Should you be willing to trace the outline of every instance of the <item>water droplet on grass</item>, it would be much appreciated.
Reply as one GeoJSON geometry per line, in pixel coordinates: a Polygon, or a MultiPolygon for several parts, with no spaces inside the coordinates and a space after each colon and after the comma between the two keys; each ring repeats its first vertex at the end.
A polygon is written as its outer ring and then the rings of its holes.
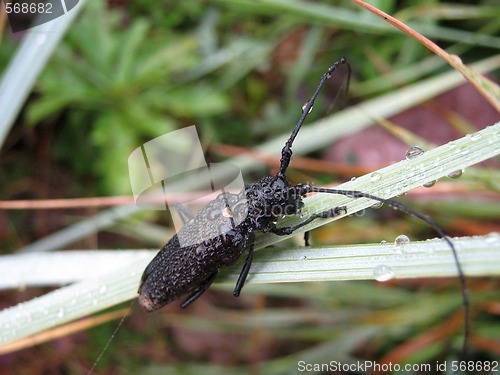
{"type": "Polygon", "coordinates": [[[450,174],[447,175],[448,178],[455,179],[459,178],[463,173],[463,170],[461,169],[456,171],[450,173],[450,174]]]}
{"type": "Polygon", "coordinates": [[[437,180],[432,180],[422,185],[425,187],[428,188],[432,187],[436,184],[437,180]]]}
{"type": "Polygon", "coordinates": [[[381,178],[382,177],[380,173],[378,172],[373,172],[370,177],[371,181],[374,182],[379,181],[381,178]]]}
{"type": "Polygon", "coordinates": [[[472,140],[470,141],[475,141],[473,142],[480,140],[482,137],[481,133],[475,133],[473,134],[472,134],[470,139],[472,140]]]}
{"type": "Polygon", "coordinates": [[[407,160],[410,160],[415,158],[423,154],[425,152],[420,147],[416,146],[411,146],[407,151],[405,156],[407,160]]]}
{"type": "Polygon", "coordinates": [[[375,280],[380,282],[384,282],[390,280],[394,277],[395,274],[391,267],[390,267],[386,265],[377,265],[374,269],[373,271],[373,275],[375,280]]]}
{"type": "Polygon", "coordinates": [[[496,232],[492,232],[488,234],[485,237],[486,242],[490,243],[494,243],[495,242],[500,241],[500,234],[496,232]]]}
{"type": "Polygon", "coordinates": [[[396,246],[402,246],[410,243],[410,241],[409,237],[403,234],[398,236],[397,236],[394,242],[396,246]]]}

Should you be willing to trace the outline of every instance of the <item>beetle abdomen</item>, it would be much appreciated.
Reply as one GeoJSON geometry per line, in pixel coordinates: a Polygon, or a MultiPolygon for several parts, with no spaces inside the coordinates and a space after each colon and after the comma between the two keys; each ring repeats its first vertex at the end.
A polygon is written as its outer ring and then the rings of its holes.
{"type": "Polygon", "coordinates": [[[192,292],[198,288],[202,282],[218,271],[221,267],[233,264],[247,248],[244,242],[244,235],[239,230],[231,230],[216,237],[188,247],[180,247],[177,234],[166,244],[144,271],[139,289],[139,302],[147,311],[153,311],[174,300],[186,293],[192,292]]]}

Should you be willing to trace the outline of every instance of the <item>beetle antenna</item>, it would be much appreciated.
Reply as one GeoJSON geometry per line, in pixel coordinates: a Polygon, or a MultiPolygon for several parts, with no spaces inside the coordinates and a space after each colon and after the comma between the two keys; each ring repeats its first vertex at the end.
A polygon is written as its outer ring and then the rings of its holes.
{"type": "Polygon", "coordinates": [[[399,202],[388,199],[381,198],[370,194],[359,191],[331,189],[311,186],[307,191],[308,192],[327,193],[348,196],[355,198],[366,198],[387,204],[387,205],[404,212],[421,220],[430,226],[444,239],[451,249],[461,287],[461,291],[464,310],[464,320],[463,324],[464,328],[464,337],[461,355],[461,359],[465,360],[467,353],[468,344],[470,333],[470,311],[469,296],[466,278],[459,260],[458,254],[454,245],[450,238],[446,234],[442,228],[429,216],[422,214],[399,202]]]}
{"type": "MultiPolygon", "coordinates": [[[[345,58],[342,58],[334,63],[321,78],[315,91],[311,97],[302,108],[302,114],[298,121],[298,122],[284,146],[281,153],[280,167],[277,176],[284,177],[291,160],[292,154],[292,144],[305,120],[308,115],[312,110],[314,105],[314,102],[320,91],[326,82],[332,75],[332,74],[340,65],[347,64],[348,70],[348,83],[350,79],[351,71],[349,64],[345,58]]],[[[347,91],[348,84],[346,88],[347,91]]]]}

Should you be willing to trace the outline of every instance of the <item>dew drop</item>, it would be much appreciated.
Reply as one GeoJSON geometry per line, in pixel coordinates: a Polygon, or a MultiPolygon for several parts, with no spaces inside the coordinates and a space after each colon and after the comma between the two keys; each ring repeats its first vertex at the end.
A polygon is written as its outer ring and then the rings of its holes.
{"type": "Polygon", "coordinates": [[[388,243],[386,240],[383,240],[379,243],[383,245],[384,245],[388,243]]]}
{"type": "Polygon", "coordinates": [[[469,149],[464,149],[460,151],[460,154],[465,156],[466,154],[467,156],[470,152],[470,150],[469,149]]]}
{"type": "Polygon", "coordinates": [[[371,208],[374,209],[378,209],[382,207],[383,206],[383,202],[378,202],[378,201],[372,205],[371,208]]]}
{"type": "MultiPolygon", "coordinates": [[[[302,106],[302,109],[303,113],[306,108],[308,104],[308,102],[307,102],[302,106]]],[[[308,114],[312,112],[313,108],[313,106],[311,106],[308,112],[308,114]]]]}
{"type": "Polygon", "coordinates": [[[425,152],[420,147],[416,146],[411,146],[407,151],[405,156],[407,160],[410,160],[415,158],[423,154],[425,152]]]}
{"type": "Polygon", "coordinates": [[[378,172],[373,172],[370,177],[371,181],[374,182],[379,181],[381,178],[382,177],[380,173],[378,172]]]}
{"type": "Polygon", "coordinates": [[[353,177],[349,180],[354,181],[358,178],[357,177],[353,177]]]}
{"type": "Polygon", "coordinates": [[[56,315],[59,319],[60,318],[64,317],[65,311],[63,308],[61,308],[57,311],[56,315]]]}
{"type": "Polygon", "coordinates": [[[395,274],[391,267],[390,267],[386,265],[378,265],[373,269],[373,273],[374,279],[380,282],[384,282],[390,280],[394,277],[395,274]]]}
{"type": "Polygon", "coordinates": [[[410,241],[409,237],[403,234],[396,237],[394,243],[397,246],[402,246],[410,243],[410,241]]]}
{"type": "Polygon", "coordinates": [[[485,237],[486,242],[490,243],[494,243],[495,242],[500,241],[500,234],[496,232],[492,232],[488,234],[485,237]]]}
{"type": "Polygon", "coordinates": [[[99,287],[99,292],[101,293],[105,293],[107,289],[107,286],[105,285],[101,285],[100,289],[99,287]]]}
{"type": "Polygon", "coordinates": [[[437,182],[437,180],[432,180],[422,185],[425,186],[423,187],[429,188],[434,186],[437,182]]]}
{"type": "Polygon", "coordinates": [[[480,140],[482,137],[481,133],[475,133],[473,134],[472,134],[470,139],[472,140],[470,141],[475,141],[473,142],[480,140]]]}
{"type": "Polygon", "coordinates": [[[222,211],[222,216],[226,218],[232,218],[233,216],[233,214],[230,208],[229,207],[225,207],[222,211]]]}
{"type": "Polygon", "coordinates": [[[450,173],[450,174],[447,175],[448,178],[455,179],[459,178],[463,173],[463,169],[462,169],[455,171],[450,173]]]}

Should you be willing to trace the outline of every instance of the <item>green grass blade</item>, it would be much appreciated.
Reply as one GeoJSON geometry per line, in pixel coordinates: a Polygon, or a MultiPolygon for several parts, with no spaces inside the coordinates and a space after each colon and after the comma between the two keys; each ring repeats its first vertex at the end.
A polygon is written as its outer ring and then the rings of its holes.
{"type": "MultiPolygon", "coordinates": [[[[395,249],[393,245],[363,245],[342,247],[300,248],[257,252],[250,282],[273,282],[374,278],[374,269],[381,264],[391,268],[394,277],[414,277],[453,276],[457,273],[450,250],[441,240],[405,245],[404,249],[395,249]]],[[[60,289],[41,297],[4,310],[0,314],[1,343],[6,343],[103,309],[135,297],[140,275],[153,254],[143,254],[141,259],[136,260],[133,264],[99,277],[88,279],[60,289]]],[[[417,158],[403,161],[339,186],[343,189],[360,190],[387,198],[400,194],[422,184],[500,154],[500,123],[427,152],[417,158]]],[[[500,246],[500,238],[496,233],[489,236],[457,239],[458,254],[466,274],[475,275],[500,274],[500,265],[496,260],[500,246]]],[[[347,205],[350,214],[370,206],[374,203],[366,199],[350,199],[346,197],[326,194],[318,194],[306,200],[306,211],[312,213],[340,205],[347,205]]],[[[267,234],[257,238],[256,247],[261,248],[285,238],[267,234]]],[[[240,269],[236,266],[229,269],[228,281],[234,279],[240,269]]],[[[288,225],[303,219],[294,217],[284,219],[282,225],[288,225]]],[[[315,221],[307,229],[321,225],[332,219],[315,221]]]]}
{"type": "Polygon", "coordinates": [[[86,0],[82,0],[68,13],[51,21],[29,29],[21,45],[2,75],[0,82],[0,114],[0,147],[1,147],[10,129],[37,79],[62,37],[82,8],[86,0]]]}

